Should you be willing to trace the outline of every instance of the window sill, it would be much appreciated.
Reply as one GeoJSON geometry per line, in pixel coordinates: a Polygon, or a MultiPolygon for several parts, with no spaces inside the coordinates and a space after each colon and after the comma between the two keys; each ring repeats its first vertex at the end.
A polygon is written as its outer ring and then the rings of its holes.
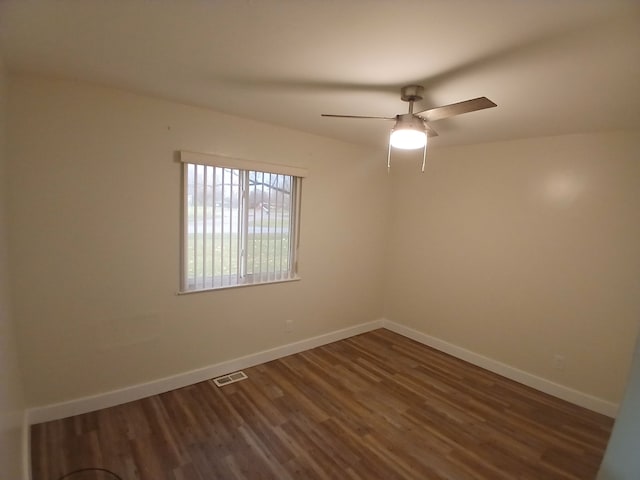
{"type": "Polygon", "coordinates": [[[239,288],[270,285],[282,283],[295,282],[300,281],[302,277],[296,276],[297,277],[285,279],[251,283],[240,284],[234,285],[230,285],[208,288],[194,290],[190,290],[184,291],[180,290],[176,292],[176,295],[188,295],[200,293],[209,292],[232,289],[239,288]]]}

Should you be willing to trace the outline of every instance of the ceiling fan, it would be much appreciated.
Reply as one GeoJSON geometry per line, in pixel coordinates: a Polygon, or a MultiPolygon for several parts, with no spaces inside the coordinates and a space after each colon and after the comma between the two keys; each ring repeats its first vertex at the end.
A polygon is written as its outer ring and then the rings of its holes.
{"type": "Polygon", "coordinates": [[[359,119],[369,119],[396,120],[395,125],[391,131],[387,163],[387,167],[390,169],[391,147],[403,149],[424,149],[422,168],[423,173],[425,167],[427,138],[439,135],[428,123],[434,121],[454,116],[497,106],[494,102],[485,97],[480,97],[447,105],[414,112],[414,103],[423,99],[424,87],[417,85],[409,85],[401,88],[401,99],[409,103],[409,111],[405,114],[399,114],[392,117],[321,114],[324,117],[359,119]]]}

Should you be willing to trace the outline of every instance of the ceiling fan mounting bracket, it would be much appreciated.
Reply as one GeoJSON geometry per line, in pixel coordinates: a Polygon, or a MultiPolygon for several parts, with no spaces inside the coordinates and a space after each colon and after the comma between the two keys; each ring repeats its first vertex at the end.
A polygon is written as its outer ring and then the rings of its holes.
{"type": "Polygon", "coordinates": [[[402,87],[401,92],[401,100],[408,102],[413,102],[418,101],[423,99],[424,87],[417,85],[410,85],[402,87]]]}

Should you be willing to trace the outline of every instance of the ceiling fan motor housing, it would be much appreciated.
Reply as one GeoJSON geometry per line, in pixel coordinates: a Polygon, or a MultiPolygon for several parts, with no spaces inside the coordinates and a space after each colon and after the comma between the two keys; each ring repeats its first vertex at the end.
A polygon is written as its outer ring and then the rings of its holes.
{"type": "Polygon", "coordinates": [[[411,113],[396,115],[396,123],[393,130],[404,129],[416,130],[425,131],[425,126],[424,121],[419,117],[411,113]]]}

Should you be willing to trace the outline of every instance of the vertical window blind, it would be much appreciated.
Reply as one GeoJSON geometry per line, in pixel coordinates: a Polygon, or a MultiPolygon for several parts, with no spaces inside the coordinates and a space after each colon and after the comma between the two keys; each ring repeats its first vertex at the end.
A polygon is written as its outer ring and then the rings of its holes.
{"type": "Polygon", "coordinates": [[[182,152],[183,170],[183,251],[181,291],[188,292],[297,279],[297,259],[302,175],[306,172],[298,168],[263,164],[215,156],[182,152]]]}

